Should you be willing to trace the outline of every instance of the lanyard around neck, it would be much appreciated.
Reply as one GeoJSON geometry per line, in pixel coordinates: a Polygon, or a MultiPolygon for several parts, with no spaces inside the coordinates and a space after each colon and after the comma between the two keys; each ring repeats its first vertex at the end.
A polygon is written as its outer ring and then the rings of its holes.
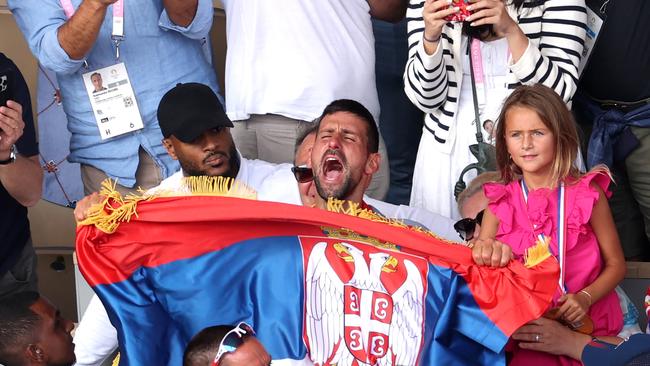
{"type": "MultiPolygon", "coordinates": [[[[566,250],[565,227],[566,229],[565,220],[565,188],[564,183],[560,183],[558,190],[558,202],[557,207],[558,211],[557,230],[557,235],[556,239],[558,248],[557,253],[557,257],[560,267],[560,272],[559,285],[564,294],[567,292],[565,282],[565,264],[566,250]]],[[[520,182],[523,194],[524,200],[528,205],[528,189],[523,179],[521,179],[520,182]]],[[[537,235],[539,241],[544,242],[544,234],[542,233],[537,235]]],[[[533,233],[535,233],[535,228],[533,227],[533,233]]]]}
{"type": "MultiPolygon", "coordinates": [[[[120,44],[125,38],[124,33],[124,0],[119,0],[112,4],[113,15],[112,28],[112,33],[111,38],[114,43],[116,47],[116,60],[120,58],[119,48],[120,44]]],[[[71,18],[74,14],[75,10],[71,0],[60,0],[61,5],[67,18],[71,18]]]]}

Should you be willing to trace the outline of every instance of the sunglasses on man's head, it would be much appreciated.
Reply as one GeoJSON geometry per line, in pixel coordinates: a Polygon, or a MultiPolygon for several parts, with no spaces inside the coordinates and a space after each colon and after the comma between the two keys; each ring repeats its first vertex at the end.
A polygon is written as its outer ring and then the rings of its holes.
{"type": "Polygon", "coordinates": [[[218,350],[214,359],[211,366],[219,366],[220,361],[223,356],[227,353],[233,352],[237,350],[244,342],[246,338],[255,334],[254,330],[251,326],[244,322],[240,322],[235,328],[231,330],[225,335],[220,344],[218,350]]]}
{"type": "Polygon", "coordinates": [[[312,168],[303,165],[299,166],[295,166],[290,169],[293,173],[296,179],[299,183],[306,183],[312,180],[313,180],[313,172],[312,168]]]}
{"type": "Polygon", "coordinates": [[[481,224],[484,212],[482,209],[476,216],[475,218],[465,218],[458,221],[454,224],[454,228],[458,233],[463,240],[468,241],[472,240],[474,237],[477,224],[481,224]]]}

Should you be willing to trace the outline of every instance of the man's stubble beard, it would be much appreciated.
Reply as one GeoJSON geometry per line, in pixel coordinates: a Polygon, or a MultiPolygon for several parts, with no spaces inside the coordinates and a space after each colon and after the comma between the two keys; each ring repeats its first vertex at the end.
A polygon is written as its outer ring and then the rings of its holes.
{"type": "MultiPolygon", "coordinates": [[[[241,165],[241,161],[235,145],[233,143],[230,150],[228,161],[229,166],[228,170],[217,176],[229,177],[235,179],[239,171],[241,165]]],[[[186,176],[209,176],[203,169],[197,168],[194,164],[184,161],[178,160],[181,167],[186,176]]]]}
{"type": "Polygon", "coordinates": [[[349,192],[352,184],[352,181],[349,172],[346,172],[344,181],[340,188],[335,190],[330,193],[326,192],[324,187],[321,185],[318,175],[314,176],[314,182],[318,194],[322,199],[327,200],[330,198],[340,199],[339,200],[345,199],[349,192]]]}

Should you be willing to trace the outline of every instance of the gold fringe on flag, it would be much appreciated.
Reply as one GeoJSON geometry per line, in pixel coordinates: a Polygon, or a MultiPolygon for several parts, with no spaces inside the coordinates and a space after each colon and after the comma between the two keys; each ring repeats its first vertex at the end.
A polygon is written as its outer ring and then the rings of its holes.
{"type": "Polygon", "coordinates": [[[390,225],[392,226],[404,228],[430,236],[447,243],[466,246],[466,244],[452,241],[441,237],[429,230],[420,226],[411,226],[398,219],[388,218],[378,214],[371,210],[367,209],[361,208],[359,203],[344,200],[340,200],[333,198],[329,198],[327,204],[327,210],[332,212],[341,213],[390,225]]]}
{"type": "MultiPolygon", "coordinates": [[[[359,203],[331,198],[327,202],[327,210],[334,212],[341,213],[391,225],[404,228],[430,236],[449,244],[470,246],[464,243],[451,241],[441,237],[429,230],[419,226],[411,226],[406,224],[400,220],[387,218],[378,214],[371,210],[361,208],[359,203]]],[[[331,228],[323,228],[329,236],[337,237],[343,239],[352,239],[366,242],[379,247],[391,249],[397,248],[394,244],[380,241],[374,238],[350,232],[349,230],[338,230],[331,228]]],[[[550,254],[548,237],[544,243],[541,242],[527,250],[525,256],[525,266],[528,268],[534,267],[552,255],[550,254]]]]}
{"type": "MultiPolygon", "coordinates": [[[[212,177],[206,176],[193,176],[191,177],[184,177],[182,180],[182,184],[192,195],[207,196],[211,196],[232,197],[257,200],[257,192],[243,183],[235,179],[228,177],[216,176],[212,177]]],[[[180,194],[172,192],[170,196],[177,196],[180,194]]]]}
{"type": "Polygon", "coordinates": [[[153,199],[153,196],[129,194],[124,197],[115,188],[117,182],[110,179],[105,179],[102,184],[100,195],[103,199],[98,203],[91,206],[87,213],[87,218],[78,224],[83,225],[94,225],[101,231],[109,234],[116,231],[120,223],[129,221],[133,215],[137,215],[137,205],[140,201],[153,199]]]}
{"type": "Polygon", "coordinates": [[[351,240],[362,242],[383,249],[388,249],[392,250],[399,251],[399,249],[395,244],[388,242],[382,241],[378,239],[366,235],[362,235],[352,230],[345,228],[337,228],[322,226],[321,229],[326,236],[331,238],[335,238],[348,241],[351,240]]]}
{"type": "Polygon", "coordinates": [[[534,267],[542,262],[551,256],[549,248],[549,239],[547,236],[544,241],[538,240],[535,245],[527,249],[524,255],[524,265],[528,268],[534,267]]]}
{"type": "Polygon", "coordinates": [[[256,199],[256,191],[244,184],[232,178],[217,176],[213,177],[203,176],[183,177],[180,190],[154,190],[152,194],[140,190],[140,194],[127,194],[124,198],[115,188],[117,182],[110,179],[103,180],[100,192],[102,199],[99,203],[92,205],[88,211],[86,219],[78,224],[83,225],[94,225],[103,232],[110,234],[115,232],[121,223],[130,221],[133,215],[137,215],[137,206],[139,202],[152,200],[159,197],[175,197],[191,195],[231,197],[251,199],[256,199]]]}

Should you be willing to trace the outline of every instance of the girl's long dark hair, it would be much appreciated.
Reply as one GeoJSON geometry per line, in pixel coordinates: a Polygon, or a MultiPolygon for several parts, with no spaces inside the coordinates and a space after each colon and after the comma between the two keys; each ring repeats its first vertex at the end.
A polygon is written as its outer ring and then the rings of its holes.
{"type": "MultiPolygon", "coordinates": [[[[468,22],[463,22],[463,27],[462,31],[464,35],[481,40],[489,39],[495,35],[491,24],[484,25],[476,27],[470,26],[468,22]]],[[[525,3],[527,8],[538,6],[544,3],[546,0],[511,0],[510,2],[515,8],[519,10],[525,3]]]]}

